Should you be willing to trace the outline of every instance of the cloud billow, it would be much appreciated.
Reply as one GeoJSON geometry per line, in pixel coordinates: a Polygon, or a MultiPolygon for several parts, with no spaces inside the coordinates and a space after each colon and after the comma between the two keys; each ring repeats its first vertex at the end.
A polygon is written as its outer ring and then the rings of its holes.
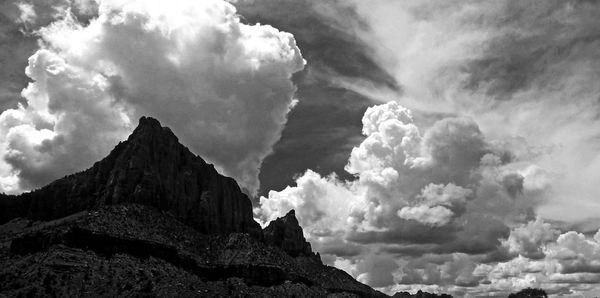
{"type": "Polygon", "coordinates": [[[292,74],[302,69],[305,63],[292,35],[269,26],[242,24],[233,6],[223,1],[175,1],[166,7],[158,1],[98,1],[98,16],[87,24],[81,23],[68,11],[58,20],[38,30],[42,47],[30,59],[26,74],[34,81],[22,92],[28,104],[6,111],[1,115],[5,162],[0,166],[2,190],[12,192],[38,187],[62,175],[85,168],[104,155],[130,132],[138,117],[145,115],[156,117],[175,131],[185,145],[217,166],[225,174],[234,177],[251,194],[259,188],[258,175],[262,161],[270,153],[287,120],[287,114],[294,104],[295,87],[290,79],[292,74]]]}

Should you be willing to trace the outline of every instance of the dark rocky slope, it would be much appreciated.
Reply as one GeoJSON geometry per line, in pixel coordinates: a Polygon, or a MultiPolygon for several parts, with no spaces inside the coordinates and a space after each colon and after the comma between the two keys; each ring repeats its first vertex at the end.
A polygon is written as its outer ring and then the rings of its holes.
{"type": "Polygon", "coordinates": [[[376,297],[384,295],[357,281],[343,271],[322,264],[318,254],[313,253],[293,212],[272,222],[263,232],[252,217],[251,203],[231,178],[223,177],[210,165],[181,145],[173,133],[152,118],[142,118],[138,127],[127,141],[121,143],[104,159],[87,170],[58,180],[38,190],[18,196],[2,196],[0,203],[0,297],[245,297],[249,296],[342,297],[376,297]]]}

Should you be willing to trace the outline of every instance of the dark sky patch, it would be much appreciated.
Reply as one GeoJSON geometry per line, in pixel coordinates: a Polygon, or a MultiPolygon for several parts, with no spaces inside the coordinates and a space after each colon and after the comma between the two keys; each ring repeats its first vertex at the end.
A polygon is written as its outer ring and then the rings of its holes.
{"type": "Polygon", "coordinates": [[[360,19],[352,7],[336,2],[326,4],[332,13],[347,21],[341,21],[320,14],[313,1],[287,1],[257,0],[248,4],[241,0],[236,6],[246,22],[268,24],[293,34],[308,64],[303,72],[293,77],[298,89],[297,96],[300,101],[288,116],[288,120],[280,141],[274,146],[274,153],[264,160],[260,173],[261,188],[260,195],[266,195],[269,190],[280,190],[293,183],[295,175],[310,169],[324,175],[335,172],[343,179],[354,178],[343,170],[351,150],[362,141],[361,121],[364,111],[374,103],[364,96],[334,85],[331,80],[340,77],[359,78],[381,86],[395,90],[400,90],[393,78],[373,61],[370,48],[357,37],[349,34],[342,26],[348,25],[368,28],[360,19]]]}
{"type": "Polygon", "coordinates": [[[21,90],[27,85],[28,79],[24,71],[27,64],[27,60],[30,55],[34,53],[37,48],[36,39],[30,34],[25,34],[21,31],[23,27],[15,22],[18,18],[20,14],[19,10],[15,3],[9,1],[0,4],[0,65],[2,69],[0,72],[0,112],[10,108],[15,108],[18,102],[25,102],[20,96],[21,90]]]}

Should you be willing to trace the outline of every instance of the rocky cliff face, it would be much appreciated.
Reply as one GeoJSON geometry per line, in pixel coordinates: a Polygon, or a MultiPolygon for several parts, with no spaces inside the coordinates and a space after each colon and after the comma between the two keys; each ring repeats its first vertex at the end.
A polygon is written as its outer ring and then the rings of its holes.
{"type": "Polygon", "coordinates": [[[242,193],[234,180],[218,174],[213,167],[181,145],[175,135],[152,118],[142,118],[139,125],[128,139],[116,146],[111,153],[88,170],[62,178],[38,190],[18,196],[0,196],[0,297],[288,297],[387,297],[356,280],[345,272],[322,264],[318,255],[312,252],[293,211],[271,223],[263,232],[253,219],[250,200],[242,193]]]}
{"type": "Polygon", "coordinates": [[[39,190],[17,196],[5,196],[0,202],[0,224],[18,216],[41,220],[49,220],[105,205],[124,203],[137,203],[168,211],[184,222],[204,233],[246,232],[258,238],[262,237],[260,226],[253,220],[251,202],[232,178],[222,176],[212,166],[180,144],[169,128],[163,127],[154,118],[142,117],[138,126],[127,140],[117,145],[107,157],[96,163],[88,170],[62,178],[39,190]]]}

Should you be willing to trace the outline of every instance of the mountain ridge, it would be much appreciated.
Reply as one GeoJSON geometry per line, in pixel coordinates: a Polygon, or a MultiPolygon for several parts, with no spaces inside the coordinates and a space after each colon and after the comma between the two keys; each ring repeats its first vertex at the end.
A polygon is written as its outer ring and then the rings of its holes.
{"type": "Polygon", "coordinates": [[[301,297],[388,297],[355,280],[343,271],[323,264],[318,253],[314,253],[305,238],[293,211],[273,221],[264,230],[253,220],[251,202],[233,179],[219,174],[213,167],[180,143],[174,133],[155,119],[142,116],[138,126],[126,141],[119,143],[108,155],[88,169],[59,179],[37,190],[19,195],[0,195],[0,296],[25,296],[200,297],[290,296],[301,297]]]}

